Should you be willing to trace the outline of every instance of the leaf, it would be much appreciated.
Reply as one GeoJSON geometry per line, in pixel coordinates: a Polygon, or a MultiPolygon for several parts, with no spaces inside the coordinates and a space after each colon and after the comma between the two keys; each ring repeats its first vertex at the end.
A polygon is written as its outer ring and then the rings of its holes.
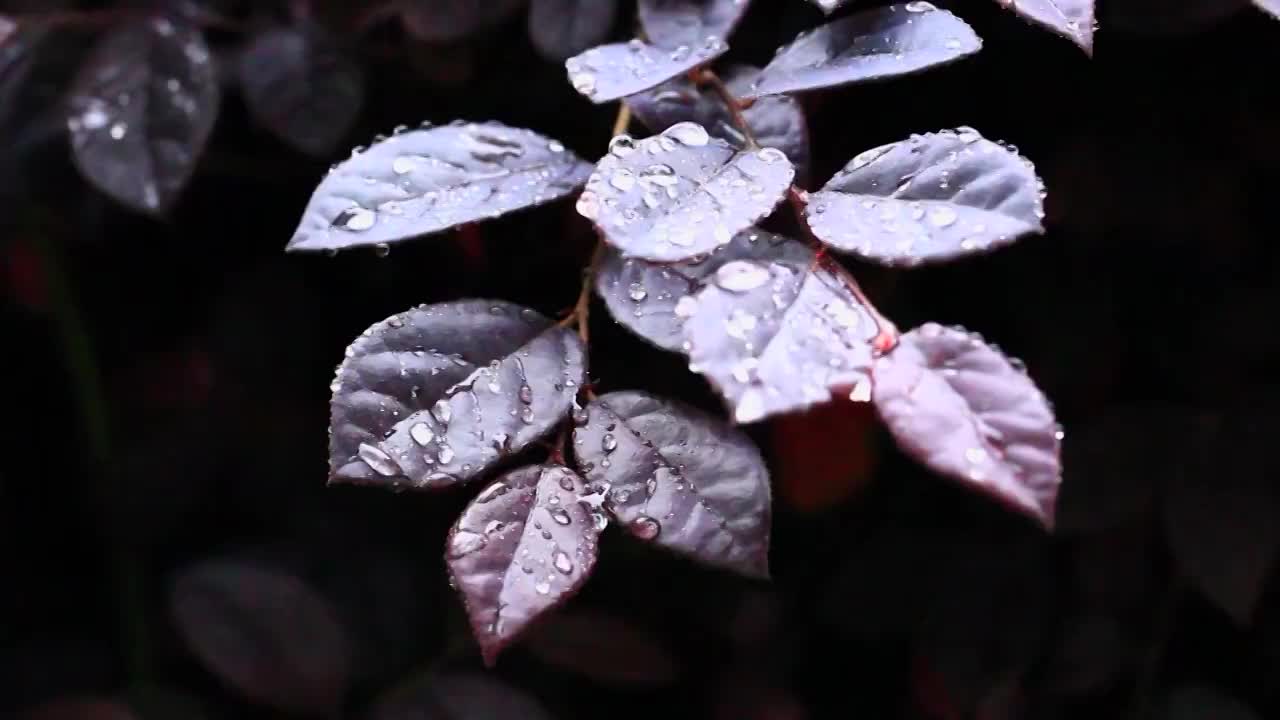
{"type": "Polygon", "coordinates": [[[487,666],[493,664],[498,654],[524,631],[530,623],[575,595],[596,566],[598,536],[604,523],[581,501],[587,490],[581,478],[566,467],[552,464],[520,468],[506,474],[487,487],[469,504],[449,533],[445,554],[452,584],[460,593],[487,666]]]}
{"type": "Polygon", "coordinates": [[[399,688],[378,701],[368,715],[369,720],[529,720],[551,720],[552,717],[536,698],[495,678],[492,674],[470,673],[430,674],[413,683],[399,688]]]}
{"type": "Polygon", "coordinates": [[[429,43],[448,43],[463,39],[487,27],[499,24],[514,14],[526,4],[527,0],[487,0],[481,3],[474,0],[399,0],[400,19],[408,32],[417,39],[429,43]]]}
{"type": "Polygon", "coordinates": [[[845,285],[826,268],[778,262],[736,261],[720,266],[712,283],[707,284],[689,305],[684,330],[689,349],[691,369],[705,375],[728,402],[737,423],[752,423],[772,415],[796,411],[828,400],[834,391],[852,389],[855,396],[865,391],[872,359],[871,339],[877,334],[875,323],[845,285]]]}
{"type": "Polygon", "coordinates": [[[1020,366],[977,336],[958,328],[949,328],[929,323],[903,335],[893,352],[877,359],[873,370],[872,400],[901,448],[931,469],[990,496],[1052,528],[1061,475],[1060,448],[1061,433],[1048,401],[1020,366]]]}
{"type": "MultiPolygon", "coordinates": [[[[690,121],[703,126],[711,135],[727,141],[736,148],[742,149],[747,141],[735,125],[731,114],[716,92],[696,87],[686,76],[680,76],[647,91],[628,97],[625,101],[639,120],[652,130],[659,132],[679,122],[690,121]]],[[[810,155],[807,123],[799,101],[786,95],[762,96],[741,112],[760,145],[780,149],[795,166],[798,178],[807,178],[810,155]]],[[[726,85],[735,98],[749,94],[751,85],[759,71],[749,66],[735,65],[722,74],[726,85]]]]}
{"type": "Polygon", "coordinates": [[[364,150],[358,149],[321,180],[287,249],[297,251],[332,251],[353,247],[394,243],[553,201],[577,189],[589,175],[589,166],[559,143],[528,130],[513,128],[495,122],[454,124],[400,132],[364,150]]]}
{"type": "Polygon", "coordinates": [[[1205,720],[1209,718],[1213,720],[1260,720],[1261,716],[1240,700],[1225,694],[1221,691],[1210,687],[1192,686],[1185,686],[1172,691],[1166,699],[1161,716],[1162,720],[1205,720]]]}
{"type": "Polygon", "coordinates": [[[577,203],[578,212],[595,223],[607,241],[627,256],[665,262],[687,259],[729,243],[733,236],[770,213],[788,189],[796,171],[783,153],[773,148],[737,152],[728,142],[711,137],[704,128],[693,123],[678,123],[656,136],[637,141],[626,135],[614,137],[608,154],[599,161],[577,203]]]}
{"type": "Polygon", "coordinates": [[[710,37],[726,40],[747,10],[750,0],[640,0],[638,7],[639,20],[645,34],[651,43],[662,47],[671,48],[681,45],[695,45],[710,37]]]}
{"type": "Polygon", "coordinates": [[[372,326],[349,347],[332,386],[330,455],[331,482],[434,489],[468,481],[541,437],[568,415],[580,384],[584,381],[585,352],[577,335],[531,310],[501,301],[468,300],[417,307],[372,326]]]}
{"type": "Polygon", "coordinates": [[[829,23],[800,35],[790,45],[783,47],[761,73],[754,86],[752,96],[798,92],[896,77],[951,63],[975,53],[982,47],[982,41],[967,24],[952,14],[920,0],[867,10],[829,23]]]}
{"type": "Polygon", "coordinates": [[[605,506],[632,535],[711,566],[724,568],[749,577],[767,578],[771,499],[768,471],[757,448],[747,436],[726,423],[693,408],[637,391],[604,394],[585,408],[585,418],[575,417],[574,448],[578,468],[585,478],[605,494],[605,506]]]}
{"type": "Polygon", "coordinates": [[[224,559],[197,564],[178,574],[169,597],[171,615],[184,642],[207,669],[248,699],[286,712],[315,715],[331,715],[340,709],[349,679],[349,651],[345,632],[330,605],[297,577],[224,559]]]}
{"type": "Polygon", "coordinates": [[[614,24],[617,13],[618,0],[533,0],[528,18],[529,35],[535,49],[544,57],[553,61],[563,61],[599,43],[608,36],[614,24]]]}
{"type": "Polygon", "coordinates": [[[1043,233],[1043,186],[1030,162],[1011,149],[984,139],[974,129],[962,128],[912,137],[907,140],[878,147],[859,154],[819,191],[812,193],[805,214],[811,228],[820,240],[836,248],[889,266],[947,262],[971,254],[1003,247],[1030,233],[1043,233]]]}
{"type": "Polygon", "coordinates": [[[68,124],[75,163],[81,174],[101,191],[134,210],[158,215],[167,211],[192,175],[213,128],[220,102],[220,86],[208,47],[198,29],[161,16],[126,23],[108,32],[91,53],[70,88],[68,124]]]}
{"type": "Polygon", "coordinates": [[[6,16],[0,15],[0,48],[4,48],[8,41],[15,36],[18,30],[18,24],[6,16]]]}
{"type": "Polygon", "coordinates": [[[596,104],[608,102],[646,90],[699,66],[710,62],[727,51],[728,47],[719,37],[709,36],[691,45],[680,45],[672,49],[663,48],[634,39],[627,42],[602,45],[590,49],[565,61],[566,72],[574,89],[596,104]]]}
{"type": "Polygon", "coordinates": [[[304,153],[320,156],[328,155],[351,129],[360,112],[365,90],[362,69],[339,51],[335,43],[317,26],[271,29],[256,35],[240,57],[239,78],[248,108],[256,120],[283,140],[304,153]]]}
{"type": "Polygon", "coordinates": [[[1090,56],[1093,51],[1093,36],[1095,28],[1095,0],[995,0],[1003,7],[1034,23],[1052,31],[1074,42],[1090,56]]]}
{"type": "Polygon", "coordinates": [[[674,684],[679,677],[680,665],[670,650],[653,634],[618,617],[594,612],[561,613],[549,618],[530,633],[521,645],[541,662],[557,669],[580,675],[600,685],[624,689],[637,688],[657,688],[674,684]]]}
{"type": "Polygon", "coordinates": [[[1254,0],[1256,6],[1262,10],[1280,19],[1280,0],[1254,0]]]}
{"type": "Polygon", "coordinates": [[[789,238],[752,228],[737,234],[730,243],[705,256],[670,264],[661,264],[623,256],[615,250],[607,249],[594,280],[596,290],[615,319],[643,339],[664,350],[681,353],[684,344],[682,307],[687,308],[695,295],[723,264],[735,260],[788,260],[798,264],[810,263],[814,254],[803,244],[789,238]]]}

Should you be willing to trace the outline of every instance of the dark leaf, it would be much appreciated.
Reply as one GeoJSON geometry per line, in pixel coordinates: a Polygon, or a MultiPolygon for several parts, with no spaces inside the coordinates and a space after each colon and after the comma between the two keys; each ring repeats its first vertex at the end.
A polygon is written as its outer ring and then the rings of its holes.
{"type": "Polygon", "coordinates": [[[874,321],[839,278],[823,267],[777,262],[743,261],[728,262],[717,269],[715,277],[687,306],[684,330],[690,353],[690,368],[707,376],[728,402],[737,423],[751,423],[772,415],[799,410],[828,400],[835,391],[852,389],[851,397],[865,399],[872,357],[870,341],[877,333],[874,321]]]}
{"type": "Polygon", "coordinates": [[[567,468],[558,465],[529,466],[507,473],[488,486],[469,504],[448,535],[445,555],[453,586],[459,591],[486,663],[492,665],[498,654],[525,630],[530,623],[575,595],[596,566],[598,536],[606,520],[585,502],[586,486],[580,477],[567,468]]]}
{"type": "Polygon", "coordinates": [[[783,260],[802,265],[812,260],[812,252],[801,243],[785,237],[752,228],[740,233],[728,244],[708,255],[677,263],[663,264],[623,256],[615,250],[607,249],[595,278],[595,288],[616,320],[634,333],[658,347],[673,352],[682,352],[684,341],[682,307],[686,309],[694,296],[722,264],[735,260],[783,260]]]}
{"type": "Polygon", "coordinates": [[[219,109],[220,86],[210,53],[199,30],[169,18],[157,17],[131,22],[110,31],[97,45],[81,69],[70,90],[68,123],[75,162],[81,173],[100,190],[131,209],[160,215],[174,202],[192,174],[212,130],[219,109]]]}
{"type": "Polygon", "coordinates": [[[603,686],[629,688],[661,687],[673,684],[679,678],[679,664],[668,648],[653,634],[614,616],[590,612],[569,613],[560,611],[528,634],[521,645],[542,662],[555,668],[583,676],[603,686]]]}
{"type": "Polygon", "coordinates": [[[555,325],[534,311],[501,301],[467,300],[415,308],[372,326],[349,347],[332,386],[330,456],[332,481],[393,487],[441,488],[472,479],[512,453],[518,452],[553,428],[569,412],[584,375],[584,350],[576,334],[555,325]]]}
{"type": "Polygon", "coordinates": [[[875,361],[872,399],[902,449],[936,472],[958,480],[1051,527],[1061,476],[1060,449],[1061,432],[1049,403],[1020,366],[974,334],[930,323],[904,334],[893,351],[875,361]]]}
{"type": "Polygon", "coordinates": [[[378,701],[367,716],[370,720],[551,720],[551,715],[535,698],[498,680],[491,674],[430,674],[411,684],[396,690],[378,701]]]}
{"type": "Polygon", "coordinates": [[[1262,10],[1269,13],[1277,18],[1280,18],[1280,0],[1254,0],[1255,4],[1262,10]]]}
{"type": "Polygon", "coordinates": [[[982,47],[982,41],[967,24],[952,14],[921,0],[868,10],[832,22],[805,33],[780,51],[761,73],[754,86],[752,95],[790,93],[895,77],[950,63],[975,53],[982,47]]]}
{"type": "Polygon", "coordinates": [[[817,6],[825,13],[829,14],[833,12],[851,1],[849,0],[810,0],[813,4],[817,6]]]}
{"type": "Polygon", "coordinates": [[[789,188],[795,172],[785,155],[774,147],[740,152],[694,123],[678,123],[656,136],[637,141],[626,135],[617,136],[591,176],[576,205],[579,213],[596,223],[608,242],[628,256],[666,262],[688,259],[726,244],[737,234],[771,212],[789,188]]]}
{"type": "MultiPolygon", "coordinates": [[[[1048,29],[1073,41],[1088,54],[1092,55],[1095,18],[1095,0],[995,0],[1001,6],[1014,12],[1032,22],[1048,29]]],[[[1269,0],[1258,0],[1265,3],[1269,0]]]]}
{"type": "Polygon", "coordinates": [[[597,46],[565,61],[568,78],[574,89],[596,104],[608,102],[646,90],[699,66],[710,62],[728,50],[728,46],[720,38],[711,36],[693,44],[667,49],[634,39],[627,42],[597,46]]]}
{"type": "Polygon", "coordinates": [[[528,27],[530,38],[535,49],[546,58],[553,61],[563,61],[599,43],[608,36],[613,26],[617,12],[618,0],[533,0],[528,18],[528,27]]]}
{"type": "Polygon", "coordinates": [[[346,634],[330,605],[297,577],[259,567],[228,561],[211,561],[185,569],[177,578],[170,594],[170,607],[176,627],[189,648],[209,670],[248,699],[288,712],[331,716],[339,709],[348,685],[349,655],[346,634]]]}
{"type": "MultiPolygon", "coordinates": [[[[731,114],[715,92],[697,87],[685,76],[680,76],[650,90],[629,97],[625,100],[639,120],[656,133],[680,122],[691,121],[703,126],[714,136],[727,141],[740,150],[747,140],[734,124],[731,114]]],[[[807,177],[810,153],[807,123],[799,101],[788,96],[776,95],[759,98],[741,113],[761,146],[780,149],[795,166],[799,183],[807,177]]],[[[722,74],[731,93],[737,97],[747,95],[758,70],[749,66],[737,65],[722,74]]]]}
{"type": "Polygon", "coordinates": [[[1164,720],[1260,720],[1261,716],[1240,700],[1225,694],[1214,688],[1194,686],[1180,688],[1170,693],[1165,702],[1163,711],[1159,717],[1164,720]]]}
{"type": "Polygon", "coordinates": [[[747,436],[721,420],[690,407],[641,392],[629,391],[606,394],[585,407],[586,421],[574,430],[574,450],[579,469],[595,489],[605,494],[606,507],[632,535],[712,566],[724,568],[751,577],[767,578],[771,502],[768,470],[757,448],[747,436]]]}
{"type": "Polygon", "coordinates": [[[272,28],[256,36],[240,57],[239,78],[248,108],[258,122],[302,152],[319,156],[328,155],[349,131],[357,118],[364,98],[364,78],[361,68],[343,54],[332,40],[319,27],[272,28]]]}
{"type": "Polygon", "coordinates": [[[331,251],[345,248],[394,243],[549,202],[576,190],[586,179],[591,167],[557,142],[533,132],[496,123],[457,123],[398,133],[363,151],[359,149],[325,176],[311,198],[288,249],[306,251],[331,251]]]}
{"type": "Polygon", "coordinates": [[[400,18],[408,32],[419,40],[430,43],[445,43],[460,40],[485,28],[503,22],[526,4],[527,0],[488,0],[481,2],[474,0],[399,0],[400,18]]]}
{"type": "Polygon", "coordinates": [[[728,38],[748,7],[750,0],[640,0],[638,7],[639,20],[647,38],[653,44],[667,48],[673,48],[682,45],[693,46],[705,41],[709,36],[724,40],[728,38]]]}
{"type": "Polygon", "coordinates": [[[812,230],[824,243],[885,265],[913,265],[942,262],[1007,245],[1028,234],[1043,232],[1043,186],[1030,162],[1008,148],[985,139],[969,127],[917,136],[861,153],[811,196],[805,214],[812,230]]]}

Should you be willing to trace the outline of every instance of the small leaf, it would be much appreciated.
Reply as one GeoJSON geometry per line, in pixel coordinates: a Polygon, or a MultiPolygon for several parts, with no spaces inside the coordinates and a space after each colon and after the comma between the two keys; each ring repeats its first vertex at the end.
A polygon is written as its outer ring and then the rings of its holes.
{"type": "Polygon", "coordinates": [[[662,349],[674,352],[682,352],[684,340],[682,308],[687,308],[693,297],[721,266],[733,260],[787,260],[802,265],[812,261],[813,253],[801,243],[785,237],[752,228],[739,233],[731,242],[708,255],[677,263],[663,264],[623,256],[615,250],[607,249],[595,278],[595,288],[616,320],[643,339],[662,349]]]}
{"type": "Polygon", "coordinates": [[[527,0],[487,0],[481,3],[474,0],[398,0],[401,21],[409,33],[419,40],[429,43],[448,43],[463,39],[485,28],[503,22],[526,4],[527,0]]]}
{"type": "Polygon", "coordinates": [[[585,407],[586,421],[574,430],[574,450],[580,472],[605,495],[606,507],[631,534],[708,565],[759,578],[767,578],[771,498],[768,471],[757,448],[747,436],[722,421],[690,407],[641,392],[631,391],[606,394],[585,407]]]}
{"type": "Polygon", "coordinates": [[[499,653],[524,631],[530,623],[575,595],[594,569],[601,522],[581,499],[587,494],[582,479],[566,467],[550,464],[516,469],[489,485],[469,504],[449,534],[445,555],[453,586],[459,590],[486,663],[491,666],[499,653]]]}
{"type": "Polygon", "coordinates": [[[1256,6],[1265,12],[1269,13],[1280,20],[1280,0],[1254,0],[1256,6]]]}
{"type": "Polygon", "coordinates": [[[691,369],[705,375],[729,403],[735,421],[748,424],[772,415],[796,411],[828,400],[836,390],[860,394],[867,386],[872,358],[870,340],[878,334],[875,323],[841,280],[825,268],[777,262],[733,261],[718,268],[714,281],[706,285],[690,305],[684,331],[688,343],[691,369]]]}
{"type": "Polygon", "coordinates": [[[652,633],[614,616],[591,612],[559,612],[530,632],[521,645],[541,662],[557,669],[577,674],[604,686],[624,689],[657,688],[674,684],[679,676],[679,663],[668,648],[652,633]]]}
{"type": "Polygon", "coordinates": [[[710,37],[726,40],[746,12],[750,0],[640,0],[638,10],[640,23],[649,41],[662,47],[671,48],[681,45],[695,45],[710,37]]]}
{"type": "Polygon", "coordinates": [[[372,720],[551,720],[552,716],[534,697],[495,678],[493,674],[469,673],[430,674],[395,690],[377,701],[367,717],[372,720]]]}
{"type": "Polygon", "coordinates": [[[577,203],[579,213],[596,223],[607,241],[627,256],[665,262],[687,259],[729,243],[733,236],[770,213],[788,189],[796,171],[783,153],[773,148],[737,152],[728,142],[710,136],[704,128],[693,123],[678,123],[656,136],[637,141],[626,135],[617,136],[591,176],[577,203]]]}
{"type": "Polygon", "coordinates": [[[728,47],[719,37],[710,36],[690,45],[682,45],[669,49],[649,44],[637,39],[626,42],[597,46],[565,61],[566,72],[574,89],[596,104],[608,102],[646,90],[699,66],[710,62],[727,51],[728,47]]]}
{"type": "Polygon", "coordinates": [[[470,300],[422,306],[394,316],[370,328],[350,346],[332,387],[330,457],[332,482],[435,489],[465,482],[538,439],[568,415],[584,374],[584,350],[576,335],[531,310],[501,301],[470,300]]]}
{"type": "Polygon", "coordinates": [[[220,87],[207,45],[198,29],[169,18],[153,17],[117,26],[100,41],[82,67],[71,88],[67,120],[77,169],[97,188],[131,209],[161,215],[175,200],[191,176],[213,128],[220,100],[220,87]]]}
{"type": "Polygon", "coordinates": [[[589,173],[589,166],[559,143],[528,130],[513,128],[497,123],[459,123],[398,133],[364,150],[358,149],[324,178],[312,196],[288,250],[325,251],[398,242],[550,202],[578,189],[589,173]]]}
{"type": "Polygon", "coordinates": [[[947,64],[976,53],[983,43],[967,24],[952,14],[921,0],[868,10],[837,20],[800,35],[789,45],[782,48],[757,79],[752,95],[761,95],[798,92],[900,76],[947,64]]]}
{"type": "Polygon", "coordinates": [[[934,471],[956,479],[1051,527],[1061,478],[1060,431],[1048,401],[1021,368],[975,334],[930,323],[903,335],[895,349],[875,362],[872,400],[901,448],[934,471]]]}
{"type": "Polygon", "coordinates": [[[207,669],[248,699],[291,713],[331,716],[340,708],[348,684],[349,652],[345,632],[330,605],[297,577],[230,561],[210,561],[188,568],[177,577],[170,594],[170,608],[179,634],[207,669]]]}
{"type": "Polygon", "coordinates": [[[825,13],[830,14],[841,7],[848,3],[851,0],[809,0],[825,13]]]}
{"type": "Polygon", "coordinates": [[[825,243],[887,266],[945,262],[974,253],[1003,247],[1028,234],[1043,232],[1043,186],[1030,162],[1008,148],[985,139],[969,127],[912,137],[860,153],[810,198],[805,214],[812,231],[825,243]]]}
{"type": "MultiPolygon", "coordinates": [[[[1003,7],[1010,10],[1032,22],[1071,40],[1084,50],[1087,54],[1092,54],[1095,19],[1095,0],[995,0],[1003,7]]],[[[1258,0],[1265,3],[1269,0],[1258,0]]]]}
{"type": "Polygon", "coordinates": [[[248,108],[256,120],[280,138],[304,153],[320,156],[328,155],[349,131],[357,118],[364,98],[364,78],[361,68],[341,53],[333,41],[318,27],[273,28],[256,36],[240,57],[239,78],[248,108]]]}
{"type": "Polygon", "coordinates": [[[618,0],[533,0],[528,18],[529,35],[535,49],[544,57],[553,61],[563,61],[599,43],[608,36],[613,26],[617,12],[618,0]]]}

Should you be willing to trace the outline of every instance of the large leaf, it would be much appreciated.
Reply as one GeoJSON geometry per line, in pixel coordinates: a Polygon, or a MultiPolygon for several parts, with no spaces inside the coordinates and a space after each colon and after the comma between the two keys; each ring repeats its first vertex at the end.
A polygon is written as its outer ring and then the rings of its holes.
{"type": "Polygon", "coordinates": [[[563,61],[597,44],[608,36],[613,26],[617,12],[618,0],[533,0],[528,18],[529,35],[535,49],[546,58],[555,61],[563,61]]]}
{"type": "Polygon", "coordinates": [[[526,4],[527,0],[487,0],[481,3],[474,0],[398,0],[400,18],[408,32],[416,38],[429,43],[447,43],[460,40],[489,26],[503,22],[526,4]]]}
{"type": "Polygon", "coordinates": [[[671,49],[680,45],[696,45],[711,36],[726,40],[747,9],[750,0],[640,0],[638,8],[639,20],[650,43],[671,49]]]}
{"type": "Polygon", "coordinates": [[[590,167],[557,142],[533,132],[496,123],[458,123],[398,133],[364,150],[359,149],[325,176],[311,198],[288,249],[306,251],[331,251],[343,248],[394,243],[549,202],[572,192],[586,180],[590,167]]]}
{"type": "Polygon", "coordinates": [[[761,73],[753,88],[753,95],[789,93],[895,77],[950,63],[975,53],[981,48],[982,41],[967,24],[950,13],[921,0],[868,10],[832,22],[802,34],[780,51],[761,73]]]}
{"type": "Polygon", "coordinates": [[[486,663],[491,665],[499,653],[525,630],[530,622],[574,596],[594,569],[603,521],[582,499],[587,495],[584,481],[570,470],[557,464],[521,468],[506,474],[484,489],[468,506],[449,533],[445,555],[453,585],[462,596],[466,610],[486,663]]]}
{"type": "Polygon", "coordinates": [[[714,278],[686,305],[684,331],[690,357],[690,368],[707,376],[729,403],[736,422],[751,423],[772,415],[794,411],[828,400],[834,391],[851,391],[860,397],[865,390],[872,359],[871,339],[878,333],[874,322],[843,282],[824,267],[782,262],[768,263],[744,260],[726,263],[718,268],[714,278]]]}
{"type": "Polygon", "coordinates": [[[730,243],[708,255],[670,264],[655,263],[635,258],[627,258],[612,249],[607,249],[595,278],[595,288],[616,320],[634,333],[658,347],[673,352],[682,351],[684,343],[683,323],[693,298],[719,267],[732,260],[780,260],[802,265],[812,261],[813,253],[803,244],[783,236],[752,228],[739,233],[730,243]]]}
{"type": "Polygon", "coordinates": [[[492,673],[445,673],[427,675],[398,687],[377,701],[366,717],[370,720],[552,720],[552,716],[534,697],[497,679],[492,673]]]}
{"type": "MultiPolygon", "coordinates": [[[[1037,24],[1073,41],[1087,53],[1092,55],[1095,18],[1095,0],[995,0],[998,4],[1037,24]]],[[[1269,0],[1258,0],[1265,3],[1269,0]]]]}
{"type": "Polygon", "coordinates": [[[789,189],[795,170],[783,153],[771,147],[740,152],[694,123],[678,123],[657,136],[636,141],[625,135],[615,136],[576,204],[579,213],[596,223],[607,241],[627,256],[667,262],[686,259],[727,244],[732,237],[772,211],[789,189]]]}
{"type": "Polygon", "coordinates": [[[256,36],[240,57],[239,79],[248,108],[258,122],[289,144],[306,153],[322,156],[330,153],[351,128],[359,113],[364,99],[364,77],[360,67],[343,54],[332,40],[319,27],[273,28],[256,36]]]}
{"type": "Polygon", "coordinates": [[[719,419],[682,404],[636,391],[605,394],[585,407],[586,418],[575,417],[574,450],[580,472],[606,496],[606,508],[637,538],[660,545],[707,565],[728,569],[750,577],[767,577],[771,498],[768,471],[757,448],[747,436],[719,419]]]}
{"type": "Polygon", "coordinates": [[[220,89],[210,52],[199,30],[171,18],[155,17],[129,22],[110,31],[97,45],[81,69],[70,90],[68,123],[75,162],[80,172],[100,190],[130,208],[160,215],[174,202],[192,174],[212,130],[219,109],[220,89]]]}
{"type": "Polygon", "coordinates": [[[594,103],[604,103],[649,89],[667,80],[713,60],[727,51],[728,47],[719,37],[709,36],[694,43],[665,48],[634,39],[625,43],[617,43],[598,46],[566,60],[565,65],[570,82],[575,89],[594,103]]]}
{"type": "Polygon", "coordinates": [[[1043,186],[1030,162],[1008,148],[985,139],[969,127],[917,136],[861,153],[810,198],[805,214],[812,230],[824,243],[885,265],[910,265],[943,262],[1010,244],[1025,235],[1043,232],[1043,186]]]}
{"type": "Polygon", "coordinates": [[[584,380],[584,351],[576,335],[531,310],[501,301],[467,300],[415,308],[370,327],[349,348],[332,386],[330,456],[332,481],[393,487],[437,488],[465,482],[542,436],[568,415],[579,386],[584,380]]]}
{"type": "Polygon", "coordinates": [[[1254,0],[1256,6],[1278,18],[1280,18],[1280,0],[1254,0]]]}
{"type": "Polygon", "coordinates": [[[876,359],[872,399],[901,448],[934,471],[958,480],[1051,527],[1061,476],[1060,449],[1061,432],[1049,403],[1022,368],[979,337],[962,330],[929,323],[903,335],[892,353],[876,359]]]}

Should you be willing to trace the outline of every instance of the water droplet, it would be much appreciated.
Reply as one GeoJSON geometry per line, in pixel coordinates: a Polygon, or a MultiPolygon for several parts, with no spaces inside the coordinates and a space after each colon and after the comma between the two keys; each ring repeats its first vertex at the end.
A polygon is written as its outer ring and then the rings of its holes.
{"type": "Polygon", "coordinates": [[[611,176],[609,180],[610,185],[619,190],[625,192],[631,190],[635,184],[635,177],[632,172],[624,168],[620,168],[615,172],[611,176]]]}
{"type": "Polygon", "coordinates": [[[534,588],[538,594],[545,595],[549,593],[550,589],[550,585],[547,581],[543,581],[535,584],[534,588]]]}
{"type": "Polygon", "coordinates": [[[941,228],[947,227],[955,223],[957,219],[957,213],[950,207],[944,205],[940,205],[933,208],[929,211],[929,219],[932,224],[941,228]]]}
{"type": "Polygon", "coordinates": [[[785,162],[787,159],[785,154],[776,148],[768,147],[760,149],[757,154],[760,159],[767,163],[785,162]]]}
{"type": "Polygon", "coordinates": [[[518,397],[521,402],[525,404],[531,404],[533,400],[533,393],[532,389],[529,385],[525,384],[520,386],[518,393],[518,397]]]}
{"type": "Polygon", "coordinates": [[[636,144],[633,138],[625,133],[614,137],[610,142],[608,148],[609,153],[621,158],[632,154],[636,148],[636,144]]]}
{"type": "Polygon", "coordinates": [[[549,513],[553,520],[559,525],[566,526],[571,524],[571,519],[567,512],[560,508],[555,508],[549,511],[549,513]]]}
{"type": "Polygon", "coordinates": [[[936,7],[929,2],[921,0],[914,0],[914,1],[906,3],[905,8],[908,12],[915,13],[929,12],[930,11],[936,10],[936,7]]]}
{"type": "Polygon", "coordinates": [[[481,534],[465,530],[457,530],[449,542],[449,554],[451,558],[459,558],[484,548],[487,544],[486,538],[481,534]]]}
{"type": "Polygon", "coordinates": [[[444,446],[440,448],[438,455],[438,459],[441,464],[449,464],[454,459],[455,455],[454,451],[448,446],[444,446]]]}
{"type": "Polygon", "coordinates": [[[450,422],[452,415],[452,410],[450,405],[447,400],[442,399],[435,402],[431,410],[432,416],[440,423],[446,425],[450,422]]]}
{"type": "Polygon", "coordinates": [[[596,78],[594,74],[589,72],[579,72],[570,74],[570,81],[575,90],[585,95],[590,96],[594,94],[596,89],[596,78]]]}
{"type": "Polygon", "coordinates": [[[356,232],[365,231],[373,227],[376,222],[376,215],[370,210],[356,206],[343,211],[333,220],[332,225],[356,232]]]}
{"type": "Polygon", "coordinates": [[[562,475],[558,482],[559,486],[564,490],[569,491],[574,491],[575,487],[573,479],[566,475],[562,475]]]}
{"type": "Polygon", "coordinates": [[[564,574],[570,574],[573,570],[573,563],[570,557],[562,550],[557,550],[553,556],[553,566],[559,571],[564,574]]]}
{"type": "Polygon", "coordinates": [[[561,143],[552,139],[548,144],[548,150],[553,153],[561,153],[565,151],[565,146],[561,143]]]}
{"type": "Polygon", "coordinates": [[[362,443],[358,448],[358,457],[380,475],[388,477],[399,474],[402,468],[387,454],[376,446],[362,443]]]}
{"type": "Polygon", "coordinates": [[[645,515],[641,515],[632,520],[629,525],[629,529],[632,534],[637,537],[644,540],[653,540],[660,534],[661,528],[660,523],[654,518],[645,515]]]}
{"type": "Polygon", "coordinates": [[[535,419],[535,413],[531,406],[525,406],[520,413],[520,418],[523,423],[528,424],[532,424],[535,419]]]}
{"type": "Polygon", "coordinates": [[[574,409],[572,416],[574,424],[578,426],[583,426],[587,424],[589,420],[589,412],[584,408],[579,407],[574,409]]]}
{"type": "Polygon", "coordinates": [[[768,269],[761,265],[747,261],[736,260],[723,264],[716,272],[716,284],[722,288],[734,292],[746,292],[760,287],[768,281],[770,276],[768,269]]]}
{"type": "Polygon", "coordinates": [[[489,502],[506,493],[509,487],[501,482],[495,482],[479,494],[476,499],[476,502],[481,504],[489,502]]]}
{"type": "Polygon", "coordinates": [[[417,162],[413,157],[401,156],[394,159],[392,165],[393,172],[399,175],[407,174],[411,172],[415,169],[417,162]]]}
{"type": "Polygon", "coordinates": [[[628,291],[628,295],[633,302],[640,302],[646,299],[648,295],[646,288],[640,283],[634,282],[630,284],[628,291]]]}
{"type": "Polygon", "coordinates": [[[601,446],[603,451],[607,453],[614,451],[617,447],[617,441],[614,435],[610,434],[605,434],[602,439],[601,446]]]}
{"type": "Polygon", "coordinates": [[[687,146],[697,147],[706,145],[710,139],[707,132],[702,126],[692,122],[680,122],[668,128],[662,134],[675,140],[687,146]]]}
{"type": "Polygon", "coordinates": [[[409,433],[413,441],[421,446],[427,446],[434,438],[434,434],[427,424],[423,423],[416,423],[410,429],[409,433]]]}
{"type": "Polygon", "coordinates": [[[386,243],[379,243],[374,246],[375,255],[380,258],[384,258],[388,256],[390,252],[390,245],[386,243]]]}
{"type": "Polygon", "coordinates": [[[856,402],[870,402],[872,387],[870,381],[864,379],[857,382],[853,387],[849,395],[850,400],[856,402]]]}
{"type": "Polygon", "coordinates": [[[766,412],[764,397],[760,390],[751,387],[740,397],[734,413],[735,420],[740,423],[750,423],[755,422],[763,418],[766,412]]]}

